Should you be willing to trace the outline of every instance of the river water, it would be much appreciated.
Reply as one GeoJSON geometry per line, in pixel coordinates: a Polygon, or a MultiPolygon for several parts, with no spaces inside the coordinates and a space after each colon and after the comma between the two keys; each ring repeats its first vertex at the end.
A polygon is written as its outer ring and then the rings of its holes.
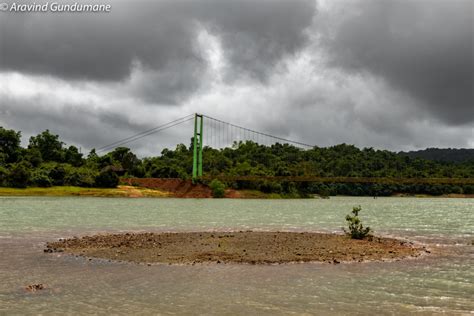
{"type": "Polygon", "coordinates": [[[338,197],[327,200],[308,199],[304,200],[150,199],[103,198],[0,197],[0,315],[37,314],[60,315],[70,314],[257,315],[405,315],[409,314],[426,315],[440,314],[457,315],[474,314],[474,199],[410,198],[370,198],[338,197]],[[136,231],[259,230],[312,231],[340,232],[346,216],[356,204],[362,206],[361,218],[380,235],[392,236],[427,245],[434,252],[421,258],[400,261],[340,264],[336,265],[313,263],[257,266],[232,264],[194,265],[143,265],[78,258],[62,254],[43,254],[44,243],[59,238],[103,232],[136,231]],[[31,283],[44,283],[47,289],[29,294],[22,288],[31,283]]]}

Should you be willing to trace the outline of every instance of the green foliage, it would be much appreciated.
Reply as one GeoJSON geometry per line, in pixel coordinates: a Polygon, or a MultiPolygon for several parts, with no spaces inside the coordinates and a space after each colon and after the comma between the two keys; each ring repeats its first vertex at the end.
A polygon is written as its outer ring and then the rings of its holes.
{"type": "Polygon", "coordinates": [[[95,184],[95,179],[98,174],[95,170],[84,167],[79,168],[69,168],[65,176],[64,181],[65,185],[74,186],[89,187],[93,187],[95,184]]]}
{"type": "Polygon", "coordinates": [[[466,185],[463,191],[463,193],[468,194],[474,194],[474,185],[468,185],[467,187],[466,185]]]}
{"type": "Polygon", "coordinates": [[[352,239],[362,239],[368,236],[371,230],[369,226],[364,228],[358,216],[358,214],[361,210],[360,206],[357,207],[353,207],[352,214],[354,215],[347,215],[346,218],[345,218],[348,224],[348,232],[345,228],[344,230],[345,232],[350,235],[352,239]]]}
{"type": "Polygon", "coordinates": [[[328,199],[330,196],[330,192],[328,188],[326,187],[324,188],[322,188],[319,192],[319,196],[324,199],[328,199]]]}
{"type": "Polygon", "coordinates": [[[304,194],[303,190],[301,190],[300,194],[298,191],[297,184],[293,182],[289,182],[285,181],[282,184],[283,192],[285,197],[288,198],[292,198],[305,197],[304,194]]]}
{"type": "Polygon", "coordinates": [[[33,186],[44,187],[51,187],[52,185],[52,181],[50,177],[49,176],[47,171],[43,169],[36,169],[32,174],[31,178],[31,182],[33,186]]]}
{"type": "Polygon", "coordinates": [[[7,130],[0,126],[0,164],[5,163],[11,163],[16,162],[21,149],[20,145],[21,137],[21,133],[13,130],[7,130]]]}
{"type": "Polygon", "coordinates": [[[1,166],[0,167],[0,186],[6,186],[9,184],[7,183],[8,179],[9,171],[5,168],[1,166]]]}
{"type": "Polygon", "coordinates": [[[109,168],[106,168],[106,169],[102,171],[96,176],[95,180],[95,184],[97,187],[104,188],[112,188],[117,187],[117,186],[119,182],[119,178],[115,172],[109,168]]]}
{"type": "Polygon", "coordinates": [[[66,175],[66,170],[64,165],[60,164],[56,164],[49,172],[49,176],[52,180],[54,185],[59,186],[64,185],[64,179],[66,175]]]}
{"type": "Polygon", "coordinates": [[[65,161],[65,162],[77,167],[81,166],[83,164],[83,160],[82,155],[77,148],[78,147],[72,146],[71,146],[65,150],[65,155],[64,153],[65,161]]]}
{"type": "MultiPolygon", "coordinates": [[[[315,147],[305,151],[292,145],[276,143],[270,146],[264,146],[251,141],[233,143],[231,148],[216,149],[208,147],[203,147],[203,171],[206,176],[285,176],[400,177],[404,178],[423,177],[441,178],[445,177],[474,178],[474,160],[469,158],[473,151],[435,150],[427,150],[430,154],[443,155],[443,162],[422,159],[415,155],[411,157],[404,154],[369,148],[360,149],[352,145],[343,144],[324,148],[315,147]],[[459,159],[452,159],[451,154],[457,155],[459,159]]],[[[66,147],[58,137],[47,130],[31,138],[28,148],[20,148],[20,133],[0,127],[0,167],[7,171],[0,175],[0,185],[10,185],[10,172],[15,165],[23,161],[25,167],[36,179],[29,179],[33,185],[39,185],[41,178],[49,177],[54,185],[75,185],[87,187],[94,186],[100,171],[110,168],[119,176],[132,177],[153,177],[190,179],[192,171],[192,148],[179,143],[175,149],[164,149],[160,156],[140,159],[128,148],[121,147],[101,156],[93,149],[85,159],[75,146],[66,147]],[[45,173],[36,172],[43,169],[45,173]]],[[[474,186],[470,185],[457,186],[453,185],[415,185],[339,183],[328,184],[280,182],[262,180],[258,181],[237,181],[226,184],[233,188],[276,194],[286,197],[302,197],[315,195],[389,196],[395,193],[424,194],[438,195],[452,193],[474,194],[474,186]]]]}
{"type": "Polygon", "coordinates": [[[442,149],[436,148],[427,148],[427,149],[415,151],[407,152],[401,152],[398,154],[408,156],[414,158],[420,158],[428,160],[432,160],[442,162],[452,162],[457,163],[466,162],[470,160],[474,160],[474,149],[464,149],[446,148],[442,149]]]}
{"type": "Polygon", "coordinates": [[[31,148],[29,149],[24,151],[24,160],[29,162],[33,167],[38,167],[43,161],[41,153],[37,148],[31,148]]]}
{"type": "Polygon", "coordinates": [[[65,157],[65,153],[63,147],[64,143],[59,140],[59,136],[51,134],[48,129],[40,134],[36,136],[32,136],[30,139],[28,149],[38,149],[44,161],[50,161],[63,162],[65,157]]]}
{"type": "Polygon", "coordinates": [[[157,164],[149,173],[151,177],[158,178],[180,178],[184,179],[188,176],[186,176],[186,172],[181,168],[177,166],[163,166],[159,164],[157,164]]]}
{"type": "Polygon", "coordinates": [[[20,162],[12,165],[7,179],[7,182],[9,186],[17,188],[26,188],[30,180],[31,176],[31,167],[28,163],[22,162],[20,162]]]}
{"type": "Polygon", "coordinates": [[[213,197],[216,198],[223,198],[225,194],[225,185],[220,181],[216,179],[213,179],[209,185],[210,189],[211,187],[213,197]]]}
{"type": "Polygon", "coordinates": [[[118,162],[121,166],[124,169],[128,171],[132,171],[137,168],[140,163],[140,161],[135,154],[132,153],[129,148],[123,147],[117,147],[110,153],[109,154],[114,162],[118,162]]]}
{"type": "Polygon", "coordinates": [[[261,183],[259,184],[260,188],[261,191],[265,193],[281,193],[283,190],[282,184],[274,181],[269,181],[265,180],[261,183]]]}

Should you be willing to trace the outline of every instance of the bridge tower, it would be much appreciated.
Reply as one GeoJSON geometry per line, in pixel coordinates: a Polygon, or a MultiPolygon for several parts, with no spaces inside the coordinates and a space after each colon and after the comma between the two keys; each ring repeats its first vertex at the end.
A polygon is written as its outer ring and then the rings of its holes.
{"type": "Polygon", "coordinates": [[[203,138],[203,115],[195,113],[195,117],[194,126],[193,150],[193,161],[192,180],[194,184],[203,174],[202,168],[203,164],[202,165],[202,161],[203,154],[202,156],[203,138]]]}

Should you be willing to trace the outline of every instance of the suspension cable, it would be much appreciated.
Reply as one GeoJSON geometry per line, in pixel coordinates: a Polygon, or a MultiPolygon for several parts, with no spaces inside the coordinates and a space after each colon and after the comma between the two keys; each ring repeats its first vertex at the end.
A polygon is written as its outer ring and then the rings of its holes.
{"type": "Polygon", "coordinates": [[[315,146],[309,144],[280,137],[257,131],[250,129],[237,125],[220,120],[206,115],[203,115],[203,116],[220,124],[226,124],[229,126],[233,127],[242,131],[244,135],[243,138],[247,138],[247,134],[252,135],[251,133],[258,135],[260,135],[277,140],[283,141],[287,143],[299,145],[305,147],[312,148],[315,146]]]}
{"type": "Polygon", "coordinates": [[[193,119],[194,114],[191,114],[178,119],[177,119],[145,131],[136,134],[123,139],[119,140],[107,145],[97,148],[97,152],[107,151],[115,147],[121,146],[128,143],[133,142],[137,140],[150,135],[167,129],[175,126],[189,121],[193,119]]]}

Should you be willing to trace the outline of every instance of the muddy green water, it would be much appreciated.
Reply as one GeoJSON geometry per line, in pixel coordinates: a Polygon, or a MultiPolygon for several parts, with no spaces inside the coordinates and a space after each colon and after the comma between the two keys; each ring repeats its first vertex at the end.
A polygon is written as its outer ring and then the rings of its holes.
{"type": "Polygon", "coordinates": [[[411,314],[424,315],[438,314],[465,315],[474,313],[474,199],[361,198],[343,197],[326,200],[268,200],[122,199],[94,198],[0,197],[0,315],[34,314],[61,315],[93,314],[236,315],[403,315],[411,314]],[[314,263],[260,266],[227,264],[185,266],[159,265],[152,266],[84,259],[60,254],[43,254],[44,242],[63,237],[78,236],[100,232],[135,231],[168,231],[235,230],[339,231],[344,224],[344,217],[354,205],[362,205],[362,220],[375,229],[377,234],[397,237],[424,244],[436,251],[424,258],[392,262],[351,263],[335,265],[314,263]],[[44,290],[33,294],[24,292],[23,287],[32,283],[43,283],[48,287],[44,290]]]}

